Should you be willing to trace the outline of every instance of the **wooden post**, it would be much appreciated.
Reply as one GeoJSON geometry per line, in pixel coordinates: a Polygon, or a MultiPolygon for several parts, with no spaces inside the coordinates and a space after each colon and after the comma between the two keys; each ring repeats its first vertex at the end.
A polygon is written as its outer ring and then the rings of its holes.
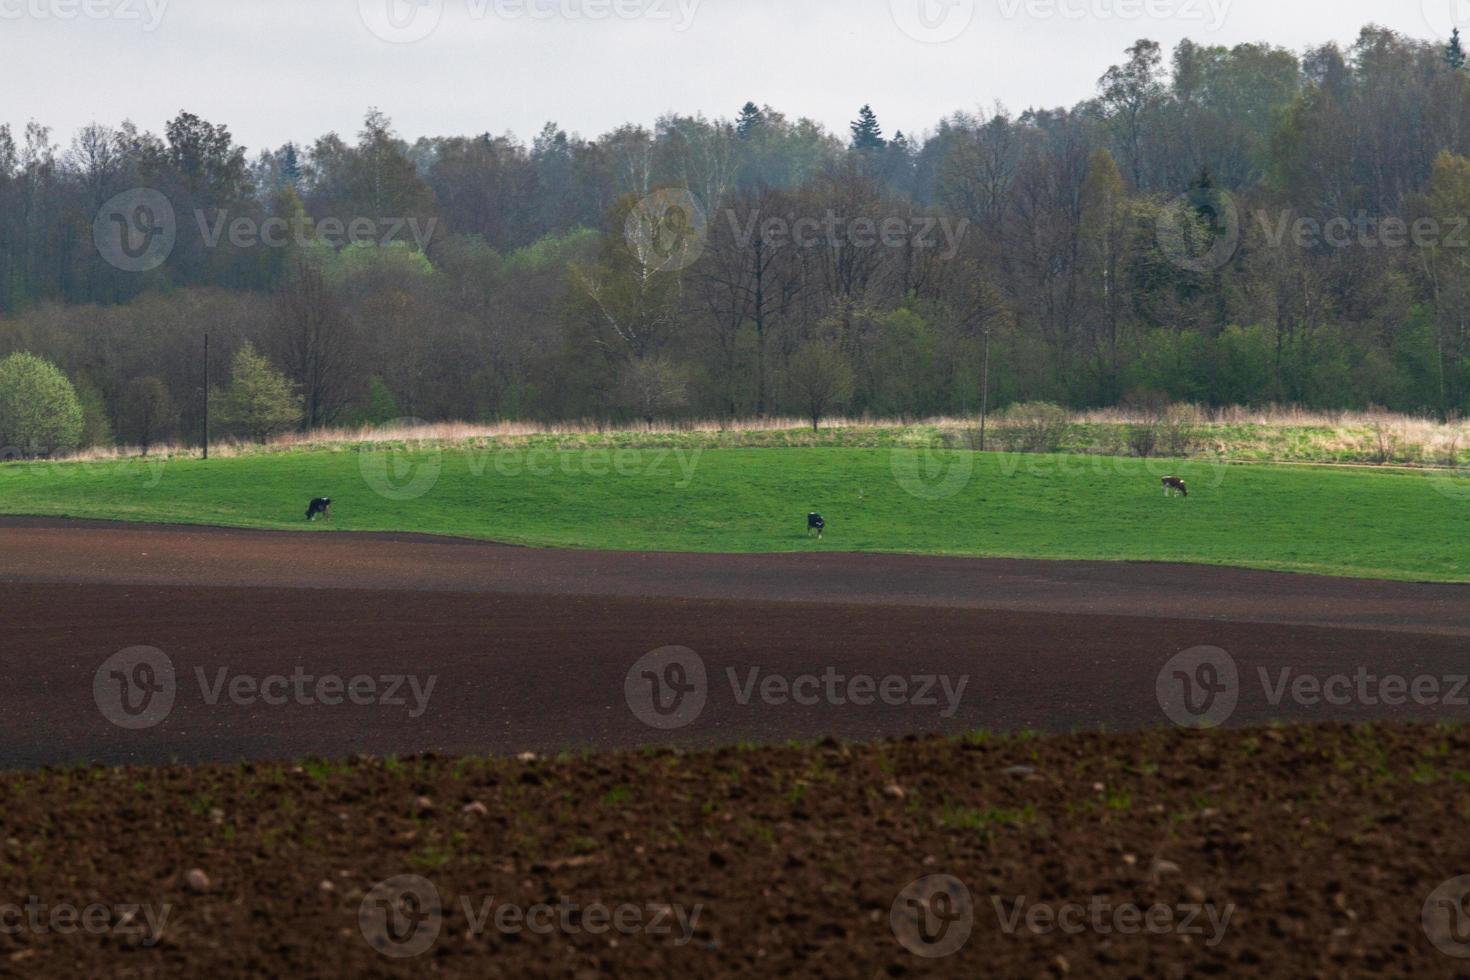
{"type": "Polygon", "coordinates": [[[980,430],[979,451],[984,452],[986,448],[986,436],[988,412],[988,394],[990,363],[990,350],[991,330],[987,327],[984,332],[984,359],[982,377],[982,398],[980,422],[980,430]]]}
{"type": "Polygon", "coordinates": [[[209,356],[210,350],[209,334],[205,333],[204,337],[203,394],[203,460],[209,460],[210,436],[210,418],[209,414],[210,386],[209,356]]]}

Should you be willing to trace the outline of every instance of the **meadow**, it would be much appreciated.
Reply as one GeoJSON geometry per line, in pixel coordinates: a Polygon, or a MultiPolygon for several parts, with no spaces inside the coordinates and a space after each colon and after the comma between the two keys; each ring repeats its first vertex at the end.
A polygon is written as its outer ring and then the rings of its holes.
{"type": "Polygon", "coordinates": [[[824,551],[1197,563],[1400,580],[1470,582],[1470,480],[1463,471],[1227,463],[1219,460],[971,452],[930,448],[706,448],[694,442],[664,446],[570,449],[532,442],[448,446],[427,442],[341,444],[217,458],[141,458],[0,464],[0,513],[329,532],[374,531],[422,532],[549,547],[725,553],[824,551]],[[305,522],[305,506],[316,495],[335,500],[332,524],[305,522]],[[1183,475],[1192,487],[1189,499],[1163,497],[1161,476],[1183,475]],[[820,511],[829,523],[824,542],[807,537],[807,512],[820,511]]]}

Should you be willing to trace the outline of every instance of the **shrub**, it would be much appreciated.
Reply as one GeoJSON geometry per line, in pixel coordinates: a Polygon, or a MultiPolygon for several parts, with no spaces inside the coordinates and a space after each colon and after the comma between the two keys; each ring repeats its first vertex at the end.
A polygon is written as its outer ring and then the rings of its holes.
{"type": "Polygon", "coordinates": [[[76,450],[80,442],[83,429],[83,411],[75,388],[62,372],[50,362],[26,353],[16,353],[0,362],[0,444],[6,454],[33,457],[63,454],[76,450]]]}
{"type": "Polygon", "coordinates": [[[1194,405],[1171,405],[1164,411],[1160,428],[1164,447],[1166,454],[1173,457],[1184,457],[1192,454],[1198,442],[1198,430],[1202,420],[1202,413],[1194,405]]]}
{"type": "Polygon", "coordinates": [[[1158,423],[1150,421],[1132,424],[1128,427],[1128,444],[1130,452],[1137,456],[1145,458],[1153,456],[1156,452],[1160,437],[1160,427],[1158,423]]]}
{"type": "Polygon", "coordinates": [[[230,386],[219,397],[219,415],[226,424],[255,442],[263,442],[299,425],[303,417],[302,400],[287,377],[271,367],[268,361],[247,342],[234,356],[230,386]]]}
{"type": "Polygon", "coordinates": [[[1375,461],[1380,464],[1388,464],[1392,462],[1398,457],[1402,443],[1402,437],[1400,431],[1388,421],[1380,419],[1373,422],[1373,437],[1372,452],[1375,461]]]}
{"type": "Polygon", "coordinates": [[[179,423],[179,415],[166,386],[159,378],[151,376],[133,379],[124,391],[120,413],[120,434],[126,442],[139,446],[146,455],[152,446],[166,442],[176,437],[179,423]]]}
{"type": "Polygon", "coordinates": [[[1072,431],[1071,415],[1067,410],[1055,404],[1043,402],[1027,402],[1011,406],[1001,416],[1002,431],[1010,449],[1023,452],[1058,452],[1072,431]]]}

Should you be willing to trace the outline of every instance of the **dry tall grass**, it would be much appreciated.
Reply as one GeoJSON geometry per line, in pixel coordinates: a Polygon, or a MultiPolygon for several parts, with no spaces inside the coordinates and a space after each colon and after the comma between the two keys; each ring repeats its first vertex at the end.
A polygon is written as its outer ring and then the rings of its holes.
{"type": "MultiPolygon", "coordinates": [[[[1162,454],[1202,453],[1225,459],[1453,466],[1465,464],[1470,449],[1470,425],[1380,412],[1312,412],[1290,407],[1205,409],[1175,405],[1163,414],[1112,408],[1070,414],[1070,435],[1061,451],[1118,454],[1136,452],[1134,428],[1161,424],[1168,438],[1160,438],[1156,451],[1162,454]],[[1187,428],[1189,450],[1180,450],[1178,432],[1187,428]]],[[[298,450],[344,451],[353,446],[383,444],[451,447],[550,439],[574,448],[580,445],[635,445],[640,439],[708,441],[712,445],[887,445],[926,441],[937,435],[948,445],[972,445],[979,420],[948,417],[913,422],[868,418],[834,418],[824,421],[821,432],[812,433],[809,421],[794,418],[708,419],[621,427],[589,422],[542,423],[528,422],[469,423],[450,422],[335,428],[283,435],[261,445],[225,440],[213,445],[211,454],[222,458],[298,450]]],[[[67,457],[76,460],[119,460],[142,455],[138,447],[93,448],[67,457]]],[[[997,413],[989,419],[995,448],[1012,448],[1006,435],[1013,423],[997,413]]],[[[197,446],[152,447],[149,456],[161,458],[198,458],[197,446]]]]}

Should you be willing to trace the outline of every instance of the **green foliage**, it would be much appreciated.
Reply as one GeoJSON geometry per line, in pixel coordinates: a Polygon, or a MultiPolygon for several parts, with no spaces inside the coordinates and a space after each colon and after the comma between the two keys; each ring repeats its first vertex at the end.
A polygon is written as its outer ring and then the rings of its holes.
{"type": "Polygon", "coordinates": [[[933,452],[905,460],[890,449],[557,450],[489,447],[441,450],[404,448],[393,453],[387,474],[397,487],[419,486],[422,495],[383,494],[381,478],[367,479],[359,452],[336,450],[173,461],[157,475],[139,467],[60,464],[0,466],[0,508],[2,512],[298,529],[303,488],[327,488],[334,500],[334,530],[428,532],[553,547],[721,553],[841,551],[1203,563],[1406,580],[1470,581],[1463,557],[1470,479],[1442,473],[1256,465],[1235,466],[1192,460],[933,452]],[[925,474],[931,463],[941,476],[953,468],[962,475],[950,497],[909,493],[895,473],[925,474]],[[1189,499],[1164,500],[1158,480],[1167,473],[1189,480],[1189,499]],[[815,508],[828,519],[826,539],[819,546],[805,536],[805,514],[815,508]]]}
{"type": "Polygon", "coordinates": [[[265,441],[298,425],[303,417],[302,400],[284,374],[272,368],[266,358],[257,352],[253,345],[247,343],[234,355],[231,383],[219,398],[218,410],[221,422],[255,441],[265,441]]]}
{"type": "Polygon", "coordinates": [[[322,264],[322,272],[327,281],[336,284],[370,277],[406,279],[429,276],[434,272],[433,267],[425,253],[407,242],[395,241],[384,244],[372,242],[353,242],[327,256],[322,264]]]}
{"type": "Polygon", "coordinates": [[[812,423],[813,430],[817,430],[822,418],[844,406],[853,393],[854,375],[852,368],[840,348],[832,342],[812,342],[801,349],[792,359],[789,379],[798,402],[812,423]]]}
{"type": "Polygon", "coordinates": [[[104,447],[113,445],[115,440],[114,432],[102,394],[90,382],[82,381],[76,385],[77,393],[83,416],[83,423],[79,444],[80,448],[104,447]]]}
{"type": "Polygon", "coordinates": [[[1043,402],[1029,402],[1009,406],[1001,416],[1000,420],[1004,426],[1003,433],[1010,449],[1023,452],[1056,453],[1067,440],[1071,425],[1071,415],[1061,406],[1043,402]]]}
{"type": "Polygon", "coordinates": [[[851,136],[851,148],[856,151],[863,152],[881,150],[887,146],[887,142],[884,138],[882,129],[874,112],[870,105],[863,105],[859,111],[858,119],[850,124],[851,136]]]}
{"type": "Polygon", "coordinates": [[[380,425],[391,422],[402,417],[402,413],[391,391],[380,376],[375,375],[370,381],[368,390],[362,409],[355,415],[355,423],[359,425],[380,425]]]}
{"type": "Polygon", "coordinates": [[[120,433],[125,443],[141,447],[146,453],[151,446],[171,439],[176,436],[179,416],[166,387],[158,377],[146,376],[131,381],[123,395],[120,412],[120,433]]]}
{"type": "Polygon", "coordinates": [[[80,444],[84,426],[83,409],[73,385],[59,369],[49,362],[27,353],[16,353],[0,362],[0,446],[7,455],[16,453],[25,457],[51,456],[75,450],[80,444]]]}

